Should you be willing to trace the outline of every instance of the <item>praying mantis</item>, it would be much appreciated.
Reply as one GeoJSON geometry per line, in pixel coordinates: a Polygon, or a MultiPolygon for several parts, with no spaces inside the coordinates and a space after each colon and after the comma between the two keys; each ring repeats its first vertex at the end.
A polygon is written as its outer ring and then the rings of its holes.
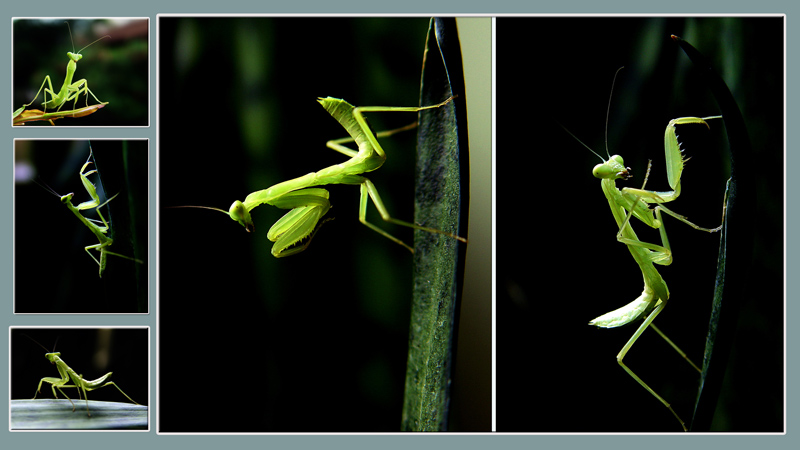
{"type": "Polygon", "coordinates": [[[274,185],[269,188],[251,193],[243,201],[235,200],[228,211],[216,208],[200,206],[182,206],[215,210],[226,214],[245,228],[248,233],[256,229],[249,211],[262,204],[269,204],[290,211],[275,223],[267,233],[268,240],[275,242],[271,250],[272,255],[277,258],[293,255],[306,250],[318,228],[326,221],[321,220],[331,207],[328,190],[313,187],[331,184],[359,185],[361,194],[359,212],[359,222],[412,252],[414,248],[366,220],[367,200],[371,199],[384,221],[428,232],[437,233],[465,242],[464,238],[441,230],[422,226],[392,218],[384,205],[374,184],[361,174],[376,170],[384,164],[387,156],[376,139],[417,126],[415,125],[379,133],[373,133],[363,114],[367,112],[417,112],[441,107],[451,102],[454,96],[435,105],[420,107],[355,107],[344,100],[328,97],[316,100],[346,129],[350,137],[328,141],[326,147],[350,157],[347,161],[274,185]],[[357,151],[342,144],[354,141],[358,147],[357,151]]]}
{"type": "MultiPolygon", "coordinates": [[[[14,112],[12,119],[17,117],[24,109],[34,103],[44,88],[43,114],[46,114],[48,109],[56,108],[56,111],[60,111],[64,104],[74,100],[73,105],[73,109],[75,109],[78,98],[82,93],[86,98],[86,105],[88,108],[88,94],[91,94],[94,99],[100,104],[106,105],[107,103],[101,102],[89,88],[87,79],[80,79],[74,82],[73,80],[77,67],[77,62],[84,56],[80,53],[88,47],[101,40],[110,36],[106,35],[89,44],[76,52],[67,52],[69,60],[66,69],[66,75],[64,81],[60,90],[56,93],[53,89],[50,76],[46,75],[36,95],[30,103],[25,104],[14,112]],[[50,94],[50,100],[47,99],[48,93],[50,94]]],[[[69,30],[69,23],[66,21],[67,25],[71,36],[71,30],[69,30]]]]}
{"type": "Polygon", "coordinates": [[[44,377],[39,381],[36,392],[33,398],[35,400],[40,393],[43,382],[49,384],[53,393],[54,398],[58,399],[57,390],[72,404],[73,413],[76,409],[75,404],[64,392],[61,388],[77,388],[79,399],[82,398],[86,401],[86,409],[88,417],[91,417],[87,392],[111,385],[115,387],[119,392],[134,404],[141,405],[123,391],[117,384],[112,381],[108,381],[113,372],[109,372],[102,376],[94,380],[85,380],[83,376],[67,365],[61,357],[61,353],[49,350],[37,341],[26,334],[23,334],[46,351],[45,357],[50,363],[55,365],[59,373],[60,377],[44,377]]]}
{"type": "Polygon", "coordinates": [[[623,362],[624,357],[636,341],[648,327],[653,329],[699,372],[699,368],[688,358],[686,354],[652,323],[665,306],[669,297],[669,291],[665,282],[653,264],[668,265],[672,263],[672,255],[662,218],[661,211],[699,230],[711,233],[721,230],[722,226],[715,228],[705,228],[695,225],[684,217],[666,208],[663,204],[675,200],[681,193],[680,181],[685,161],[676,133],[676,126],[694,124],[701,124],[711,128],[706,121],[723,118],[720,116],[704,117],[684,117],[670,120],[666,128],[664,138],[665,154],[668,182],[672,190],[662,192],[644,189],[649,177],[652,161],[648,163],[648,169],[641,189],[628,188],[618,189],[615,183],[617,179],[631,179],[630,168],[625,167],[623,158],[619,155],[609,155],[607,161],[567,131],[578,141],[603,161],[594,167],[592,172],[595,177],[601,179],[601,188],[608,202],[618,228],[617,240],[625,244],[642,272],[644,287],[642,294],[629,304],[591,320],[588,324],[603,328],[616,328],[641,319],[642,323],[617,355],[617,361],[623,369],[672,413],[681,424],[684,431],[688,431],[685,423],[666,400],[652,389],[623,362]],[[661,245],[640,241],[630,225],[630,217],[635,217],[652,228],[660,230],[661,245]],[[657,204],[654,209],[650,209],[649,203],[657,204]]]}
{"type": "Polygon", "coordinates": [[[99,266],[99,278],[103,275],[107,262],[107,255],[116,256],[142,264],[141,260],[107,250],[113,243],[113,239],[107,236],[109,225],[101,213],[100,209],[116,197],[119,192],[101,204],[95,185],[89,180],[87,176],[98,173],[96,169],[87,170],[92,162],[93,155],[90,146],[90,153],[85,164],[81,167],[79,174],[82,184],[92,199],[81,203],[75,206],[71,203],[75,193],[60,195],[51,190],[53,194],[59,197],[61,202],[96,236],[99,242],[98,244],[86,246],[85,250],[99,266]],[[81,211],[94,209],[100,218],[99,222],[93,219],[86,218],[81,211]],[[101,254],[99,259],[92,254],[90,250],[96,250],[101,254]]]}

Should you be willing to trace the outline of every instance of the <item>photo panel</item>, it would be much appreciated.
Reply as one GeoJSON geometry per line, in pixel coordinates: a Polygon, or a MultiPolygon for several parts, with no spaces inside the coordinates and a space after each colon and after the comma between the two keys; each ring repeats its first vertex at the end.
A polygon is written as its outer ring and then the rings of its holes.
{"type": "MultiPolygon", "coordinates": [[[[161,377],[159,432],[388,432],[402,430],[407,370],[414,255],[405,247],[359,223],[360,189],[355,178],[330,179],[316,187],[328,191],[330,207],[301,245],[308,244],[304,251],[276,259],[267,233],[286,212],[290,194],[252,211],[252,233],[226,214],[233,201],[271,186],[342,164],[353,168],[352,155],[325,146],[329,140],[345,138],[349,131],[317,101],[329,96],[357,106],[419,107],[420,83],[430,18],[303,18],[163,17],[159,17],[160,92],[159,155],[161,218],[159,340],[161,377]],[[185,366],[177,356],[188,347],[199,349],[238,381],[237,394],[218,397],[221,410],[249,410],[249,414],[202,415],[205,393],[215,391],[204,378],[181,379],[185,366]],[[192,209],[185,206],[203,206],[222,210],[192,209]],[[259,408],[252,409],[253,398],[258,398],[259,408]]],[[[353,176],[371,179],[387,212],[399,221],[414,222],[416,130],[378,138],[387,160],[381,167],[365,167],[353,176]]],[[[490,404],[469,401],[470,396],[488,397],[490,378],[474,389],[463,389],[458,383],[471,375],[454,369],[450,430],[487,431],[490,427],[490,404]]],[[[418,120],[416,111],[365,111],[370,133],[398,129],[418,120]]],[[[427,233],[382,221],[371,198],[365,200],[367,221],[411,247],[427,233]]],[[[446,97],[425,101],[424,107],[444,101],[446,97]]],[[[490,368],[489,351],[479,366],[490,368]]]]}
{"type": "Polygon", "coordinates": [[[147,430],[149,426],[150,333],[148,327],[124,327],[106,328],[84,327],[26,327],[10,327],[10,389],[11,397],[10,422],[12,430],[147,430]]]}
{"type": "Polygon", "coordinates": [[[14,141],[15,178],[14,183],[14,312],[18,314],[46,313],[149,313],[148,294],[148,140],[97,140],[19,139],[14,141]]]}
{"type": "Polygon", "coordinates": [[[13,20],[13,125],[18,126],[92,126],[143,127],[149,125],[149,31],[149,18],[45,19],[19,19],[13,20]]]}
{"type": "MultiPolygon", "coordinates": [[[[757,244],[750,270],[728,277],[729,284],[749,277],[751,292],[743,289],[737,320],[735,304],[725,303],[726,328],[735,330],[732,348],[717,349],[715,360],[731,355],[721,374],[717,404],[700,419],[694,411],[701,374],[650,327],[643,332],[626,354],[622,362],[667,402],[691,431],[781,432],[784,422],[784,313],[782,281],[783,237],[784,36],[785,17],[589,17],[497,18],[497,146],[500,150],[497,171],[497,430],[503,432],[683,432],[681,424],[669,409],[622,368],[615,359],[643,321],[606,329],[588,323],[635,300],[647,286],[667,285],[669,302],[652,322],[701,369],[711,317],[721,233],[700,231],[667,214],[642,213],[658,220],[668,238],[633,215],[621,243],[617,236],[627,211],[612,193],[624,188],[658,191],[650,200],[671,198],[665,143],[681,142],[672,161],[686,160],[680,179],[680,197],[663,205],[700,227],[717,228],[722,222],[726,183],[731,173],[728,147],[743,144],[732,116],[684,124],[669,125],[674,118],[726,116],[703,78],[709,65],[726,82],[743,116],[754,152],[736,167],[751,176],[752,213],[729,218],[736,221],[756,219],[756,234],[747,237],[757,244]],[[602,188],[598,167],[614,155],[622,157],[615,187],[602,188]],[[694,65],[672,35],[680,36],[708,58],[708,66],[694,65]],[[670,266],[645,262],[648,257],[664,256],[666,246],[672,258],[670,266]],[[519,220],[510,212],[523,206],[533,210],[519,220]],[[710,417],[710,425],[692,429],[692,421],[710,417]]],[[[645,303],[643,319],[656,309],[658,297],[645,303]]],[[[713,390],[709,378],[702,386],[713,390]]]]}

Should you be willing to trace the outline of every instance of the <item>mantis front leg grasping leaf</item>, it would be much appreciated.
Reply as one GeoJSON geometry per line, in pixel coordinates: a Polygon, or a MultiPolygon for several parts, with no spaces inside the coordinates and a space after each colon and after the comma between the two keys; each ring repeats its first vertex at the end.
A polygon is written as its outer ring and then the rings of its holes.
{"type": "Polygon", "coordinates": [[[366,220],[367,203],[371,199],[384,221],[424,231],[442,234],[463,242],[467,239],[444,231],[407,222],[392,218],[381,200],[375,185],[361,174],[373,171],[381,167],[387,158],[377,139],[401,130],[395,130],[374,134],[362,114],[369,112],[393,111],[398,112],[414,112],[441,107],[452,101],[453,96],[436,105],[421,107],[355,107],[343,100],[327,97],[318,99],[319,103],[346,129],[350,137],[329,141],[326,146],[351,158],[349,160],[300,177],[277,184],[269,188],[251,193],[242,201],[235,201],[227,212],[218,208],[201,207],[223,212],[239,223],[250,233],[255,227],[249,211],[262,204],[269,204],[290,211],[273,225],[268,232],[268,240],[275,242],[271,253],[276,257],[288,256],[304,251],[330,207],[328,190],[313,187],[332,184],[360,185],[361,196],[359,211],[359,221],[385,237],[413,252],[409,245],[366,220]],[[351,149],[342,144],[355,141],[358,150],[351,149]]]}
{"type": "MultiPolygon", "coordinates": [[[[624,188],[620,191],[615,184],[616,179],[631,179],[630,169],[625,167],[622,156],[614,155],[593,168],[593,175],[601,180],[601,188],[608,202],[618,228],[617,240],[625,244],[641,270],[644,281],[644,290],[638,298],[622,307],[593,319],[588,324],[603,328],[615,328],[640,320],[644,321],[617,355],[618,364],[644,388],[666,406],[679,421],[684,431],[688,431],[685,423],[665,399],[654,391],[623,362],[624,357],[646,328],[651,327],[662,337],[699,372],[699,368],[652,323],[665,306],[669,297],[669,289],[653,264],[668,265],[672,263],[672,254],[662,218],[662,211],[699,230],[709,232],[718,232],[722,226],[712,229],[700,227],[690,222],[686,218],[667,209],[663,204],[675,200],[681,193],[680,180],[685,161],[676,134],[676,125],[703,124],[710,128],[706,120],[722,118],[721,116],[703,117],[686,117],[671,120],[667,126],[664,138],[668,180],[672,191],[658,192],[644,189],[650,172],[650,163],[641,189],[624,188]],[[651,227],[660,230],[661,245],[640,241],[629,223],[632,216],[651,227]],[[651,209],[649,203],[658,205],[651,209]]],[[[581,142],[585,146],[599,157],[595,152],[581,142]]]]}

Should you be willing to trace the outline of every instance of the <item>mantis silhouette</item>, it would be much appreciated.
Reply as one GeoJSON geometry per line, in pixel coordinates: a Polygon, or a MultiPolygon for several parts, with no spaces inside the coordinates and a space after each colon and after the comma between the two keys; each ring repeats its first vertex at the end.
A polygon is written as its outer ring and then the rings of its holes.
{"type": "Polygon", "coordinates": [[[652,322],[665,307],[670,295],[665,282],[653,264],[668,265],[672,263],[672,255],[661,214],[663,212],[701,231],[716,232],[721,230],[721,226],[713,229],[700,227],[689,221],[683,216],[669,210],[662,204],[675,200],[681,193],[680,180],[685,161],[676,133],[676,125],[703,124],[710,128],[706,120],[722,118],[721,116],[702,117],[686,117],[670,120],[665,131],[664,140],[668,182],[672,190],[663,192],[644,190],[649,177],[652,161],[648,162],[648,169],[641,189],[626,188],[618,189],[615,184],[616,179],[631,179],[630,169],[624,166],[623,158],[619,155],[610,156],[605,160],[565,128],[569,134],[603,161],[594,167],[592,174],[601,180],[601,187],[618,227],[617,240],[625,244],[642,272],[645,288],[639,297],[625,306],[595,318],[588,324],[603,328],[615,328],[640,320],[644,320],[617,356],[617,361],[622,368],[643,387],[663,404],[678,419],[684,431],[688,431],[684,422],[667,401],[654,391],[623,362],[624,357],[648,326],[653,329],[699,372],[699,368],[663,333],[652,322]],[[632,216],[651,227],[660,230],[661,245],[640,241],[629,223],[632,216]],[[649,203],[656,204],[655,208],[650,208],[649,203]]]}
{"type": "Polygon", "coordinates": [[[66,364],[61,357],[61,353],[54,350],[51,352],[45,347],[38,342],[25,335],[46,350],[45,358],[52,364],[55,364],[60,375],[60,378],[52,377],[43,377],[40,381],[33,399],[41,392],[41,387],[43,383],[47,383],[51,385],[51,389],[55,398],[58,398],[56,391],[57,389],[73,405],[73,413],[76,408],[71,399],[63,392],[62,388],[77,388],[79,397],[85,399],[87,414],[91,418],[87,392],[107,386],[112,385],[129,400],[134,404],[139,405],[113,382],[108,380],[113,372],[109,372],[102,376],[94,380],[87,380],[66,364]],[[72,385],[68,384],[72,380],[72,385]]]}
{"type": "Polygon", "coordinates": [[[108,249],[113,243],[113,239],[107,236],[109,225],[101,213],[100,209],[116,197],[119,193],[111,197],[101,204],[96,188],[88,178],[87,176],[98,173],[96,169],[88,170],[93,155],[90,148],[90,154],[86,162],[79,171],[79,176],[84,187],[90,195],[91,200],[81,203],[75,206],[71,203],[75,193],[71,193],[64,195],[60,195],[50,189],[50,192],[59,197],[61,202],[98,238],[99,242],[98,244],[86,246],[85,250],[99,266],[99,275],[101,279],[107,263],[107,255],[117,256],[141,264],[144,262],[135,258],[109,251],[108,249]],[[81,211],[95,209],[101,221],[86,218],[81,211]],[[92,254],[90,250],[96,250],[101,254],[99,259],[92,254]]]}
{"type": "Polygon", "coordinates": [[[50,76],[46,75],[40,88],[33,100],[15,111],[12,118],[16,118],[24,109],[34,103],[44,88],[43,115],[49,109],[56,108],[56,111],[60,111],[64,104],[69,101],[74,100],[73,109],[75,109],[79,95],[84,94],[86,97],[86,105],[88,108],[88,94],[91,94],[98,103],[107,104],[100,101],[88,87],[88,82],[85,78],[73,82],[73,78],[77,68],[77,63],[83,56],[81,53],[84,49],[105,38],[110,36],[106,35],[98,39],[84,47],[77,52],[70,52],[66,52],[69,59],[66,69],[66,74],[64,82],[57,94],[53,89],[50,76]],[[49,92],[50,100],[46,99],[49,92]]]}
{"type": "Polygon", "coordinates": [[[453,96],[438,104],[421,107],[355,107],[343,100],[330,97],[318,98],[318,102],[346,129],[350,137],[329,141],[326,146],[351,158],[347,161],[275,185],[269,188],[251,193],[242,201],[235,200],[228,211],[212,207],[198,206],[181,206],[221,211],[239,223],[249,232],[253,232],[255,227],[249,211],[262,204],[269,204],[290,211],[275,223],[267,233],[268,240],[275,242],[270,253],[276,257],[290,256],[306,249],[317,230],[326,220],[321,220],[330,209],[329,192],[325,189],[313,187],[331,184],[359,185],[361,194],[359,213],[359,221],[385,237],[413,252],[412,247],[366,220],[367,203],[370,198],[384,221],[428,232],[437,233],[465,242],[465,238],[440,230],[422,226],[392,218],[385,207],[374,184],[362,174],[376,170],[384,164],[387,156],[376,139],[416,126],[416,124],[398,129],[374,134],[363,115],[368,112],[415,112],[442,107],[452,101],[453,96]],[[342,144],[355,141],[358,151],[342,144]]]}

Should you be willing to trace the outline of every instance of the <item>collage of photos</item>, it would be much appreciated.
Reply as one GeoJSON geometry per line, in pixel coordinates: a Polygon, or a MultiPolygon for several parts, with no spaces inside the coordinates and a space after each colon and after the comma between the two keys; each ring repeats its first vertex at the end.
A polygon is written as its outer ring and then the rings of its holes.
{"type": "MultiPolygon", "coordinates": [[[[9,327],[10,430],[151,430],[151,325],[147,320],[134,320],[138,325],[109,325],[119,321],[111,314],[145,318],[151,313],[150,280],[150,197],[151,140],[147,138],[86,138],[20,137],[13,139],[14,171],[14,247],[13,316],[55,319],[52,326],[23,325],[18,321],[9,327]],[[94,317],[105,325],[84,325],[94,317]]],[[[146,18],[76,19],[31,19],[13,19],[13,129],[79,128],[81,134],[90,137],[103,127],[119,127],[126,131],[150,126],[150,20],[146,18]]]]}
{"type": "MultiPolygon", "coordinates": [[[[190,436],[235,435],[235,445],[268,438],[374,436],[439,433],[456,436],[732,435],[787,435],[786,172],[787,15],[619,16],[284,16],[169,13],[140,17],[12,17],[10,32],[13,170],[12,308],[3,315],[8,329],[8,442],[25,447],[117,445],[121,448],[170,448],[190,436]],[[113,431],[95,442],[65,431],[113,431]]],[[[454,439],[428,448],[462,448],[454,439]]]]}

